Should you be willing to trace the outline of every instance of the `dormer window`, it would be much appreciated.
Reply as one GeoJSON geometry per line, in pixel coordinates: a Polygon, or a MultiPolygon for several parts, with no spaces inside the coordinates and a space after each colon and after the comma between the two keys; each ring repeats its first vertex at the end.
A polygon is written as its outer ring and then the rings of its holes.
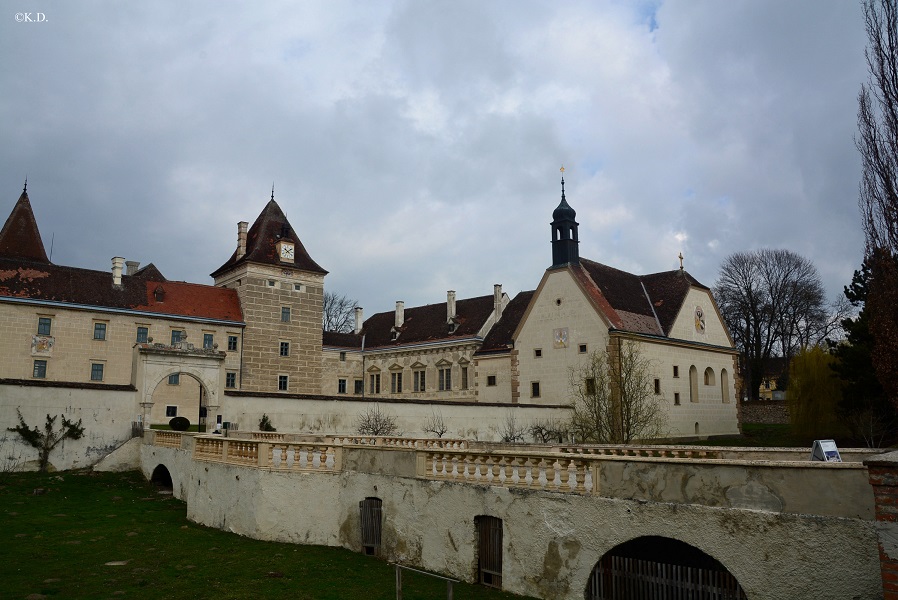
{"type": "Polygon", "coordinates": [[[391,341],[395,341],[398,339],[399,335],[399,331],[394,327],[392,327],[391,330],[391,341]]]}
{"type": "Polygon", "coordinates": [[[448,331],[450,335],[455,333],[457,330],[459,326],[459,322],[454,318],[448,320],[448,331]]]}
{"type": "Polygon", "coordinates": [[[165,293],[164,288],[159,284],[154,290],[154,297],[155,301],[160,302],[164,302],[165,293]]]}

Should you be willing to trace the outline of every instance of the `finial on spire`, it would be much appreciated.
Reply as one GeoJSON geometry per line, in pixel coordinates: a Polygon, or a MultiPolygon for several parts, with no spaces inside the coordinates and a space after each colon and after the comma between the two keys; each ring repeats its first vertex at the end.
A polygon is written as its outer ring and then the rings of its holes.
{"type": "Polygon", "coordinates": [[[564,175],[565,169],[563,165],[562,165],[560,169],[560,171],[562,175],[561,179],[562,195],[562,200],[566,199],[565,198],[564,181],[564,175]]]}
{"type": "Polygon", "coordinates": [[[274,201],[274,181],[272,184],[271,197],[271,201],[274,201]]]}
{"type": "Polygon", "coordinates": [[[684,257],[681,251],[678,256],[680,263],[680,270],[683,271],[684,267],[684,262],[683,264],[684,257]]]}
{"type": "Polygon", "coordinates": [[[23,194],[27,194],[27,175],[26,175],[24,183],[23,192],[23,194]]]}

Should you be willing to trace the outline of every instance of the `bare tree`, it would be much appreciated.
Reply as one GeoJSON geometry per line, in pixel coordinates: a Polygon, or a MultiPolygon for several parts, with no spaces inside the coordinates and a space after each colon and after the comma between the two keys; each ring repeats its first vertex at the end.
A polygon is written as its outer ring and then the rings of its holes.
{"type": "Polygon", "coordinates": [[[510,410],[506,412],[504,421],[500,426],[500,433],[502,442],[511,443],[521,443],[525,441],[525,428],[517,420],[515,413],[510,410]]]}
{"type": "Polygon", "coordinates": [[[368,435],[387,436],[396,435],[398,428],[396,417],[385,412],[380,409],[378,404],[374,404],[366,408],[368,409],[356,417],[357,433],[364,435],[368,435]]]}
{"type": "Polygon", "coordinates": [[[826,305],[824,288],[816,268],[810,261],[788,250],[761,249],[756,251],[735,253],[724,260],[714,290],[719,307],[736,345],[745,356],[745,381],[752,398],[757,399],[766,361],[772,356],[782,356],[789,360],[801,347],[816,345],[832,334],[850,308],[843,303],[830,307],[826,305]]]}
{"type": "Polygon", "coordinates": [[[555,442],[562,443],[568,435],[568,425],[551,418],[544,421],[536,421],[531,424],[528,430],[535,443],[539,443],[546,444],[555,442]]]}
{"type": "Polygon", "coordinates": [[[856,145],[861,155],[863,168],[859,199],[866,245],[866,260],[871,264],[872,280],[866,306],[870,314],[870,330],[874,339],[873,366],[888,398],[898,407],[898,311],[894,310],[898,302],[898,3],[894,0],[865,0],[863,6],[868,43],[865,53],[869,74],[868,83],[861,86],[858,98],[858,133],[856,145]]]}
{"type": "Polygon", "coordinates": [[[448,427],[446,424],[441,412],[432,411],[431,416],[426,418],[422,429],[425,432],[433,434],[438,438],[442,438],[448,431],[448,427]]]}
{"type": "Polygon", "coordinates": [[[347,297],[333,292],[325,292],[323,298],[323,330],[335,332],[348,333],[354,331],[355,321],[355,310],[358,306],[358,302],[347,297]]]}
{"type": "Polygon", "coordinates": [[[570,429],[578,441],[597,443],[631,443],[638,440],[658,438],[665,434],[666,414],[662,398],[654,394],[654,383],[650,362],[642,355],[639,345],[634,341],[617,339],[617,351],[612,355],[605,351],[594,351],[580,367],[571,369],[569,390],[573,403],[570,429]]]}
{"type": "Polygon", "coordinates": [[[54,431],[56,416],[52,417],[47,414],[43,432],[36,426],[30,429],[22,416],[21,412],[17,409],[19,425],[7,430],[19,434],[27,444],[37,449],[39,453],[39,471],[44,472],[48,470],[49,456],[53,449],[66,439],[76,440],[82,438],[84,431],[80,418],[77,423],[70,421],[63,415],[61,429],[54,431]]]}

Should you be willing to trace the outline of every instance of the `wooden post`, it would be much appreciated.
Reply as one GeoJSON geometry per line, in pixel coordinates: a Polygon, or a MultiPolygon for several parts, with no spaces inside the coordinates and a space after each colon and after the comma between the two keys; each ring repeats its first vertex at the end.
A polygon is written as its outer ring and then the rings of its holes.
{"type": "Polygon", "coordinates": [[[401,568],[398,564],[395,565],[396,587],[396,600],[402,600],[402,579],[401,568]]]}
{"type": "Polygon", "coordinates": [[[453,583],[451,580],[447,580],[447,600],[453,600],[453,583]]]}

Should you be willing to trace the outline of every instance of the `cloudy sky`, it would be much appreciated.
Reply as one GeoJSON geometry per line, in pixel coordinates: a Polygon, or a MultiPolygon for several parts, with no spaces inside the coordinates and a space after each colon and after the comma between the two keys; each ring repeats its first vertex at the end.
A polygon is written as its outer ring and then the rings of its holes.
{"type": "Polygon", "coordinates": [[[863,242],[857,205],[860,162],[854,144],[857,92],[866,75],[861,7],[854,1],[451,1],[153,2],[17,0],[3,3],[0,20],[0,221],[14,205],[25,178],[45,244],[54,263],[106,270],[113,255],[156,264],[168,278],[205,283],[236,247],[236,222],[255,220],[272,191],[313,258],[327,270],[326,288],[358,299],[369,316],[404,300],[407,306],[445,301],[445,290],[454,289],[460,298],[488,294],[498,282],[511,294],[535,287],[551,261],[549,221],[560,197],[559,168],[564,164],[567,200],[578,212],[582,256],[639,274],[674,269],[682,251],[688,271],[705,284],[713,285],[722,259],[731,253],[764,247],[786,248],[813,259],[831,296],[839,293],[861,261],[863,242]]]}

